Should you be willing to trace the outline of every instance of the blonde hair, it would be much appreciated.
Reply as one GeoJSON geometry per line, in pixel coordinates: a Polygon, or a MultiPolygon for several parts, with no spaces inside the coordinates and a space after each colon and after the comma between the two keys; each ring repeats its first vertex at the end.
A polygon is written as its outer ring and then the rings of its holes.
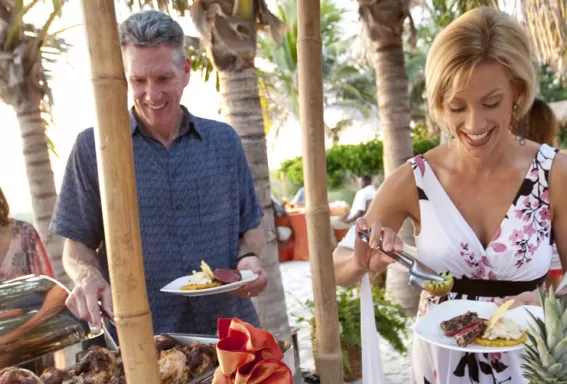
{"type": "Polygon", "coordinates": [[[542,144],[554,145],[554,140],[558,133],[560,128],[559,122],[550,106],[545,101],[536,98],[533,103],[525,120],[527,124],[527,133],[526,138],[535,142],[542,144]]]}
{"type": "Polygon", "coordinates": [[[480,7],[467,12],[448,25],[435,39],[428,54],[425,71],[427,96],[429,109],[434,120],[439,123],[443,115],[443,104],[462,87],[466,84],[472,72],[478,65],[488,62],[498,62],[507,70],[511,83],[517,97],[517,118],[523,117],[531,107],[534,96],[534,87],[536,79],[534,66],[531,60],[531,50],[528,37],[518,22],[508,15],[493,8],[487,7],[480,7]]]}

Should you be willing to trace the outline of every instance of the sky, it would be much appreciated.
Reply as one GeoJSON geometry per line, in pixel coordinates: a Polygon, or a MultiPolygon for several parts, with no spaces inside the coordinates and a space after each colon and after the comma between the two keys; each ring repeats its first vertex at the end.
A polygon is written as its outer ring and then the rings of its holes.
{"type": "MultiPolygon", "coordinates": [[[[53,93],[55,104],[53,113],[55,125],[47,134],[55,144],[55,148],[58,156],[52,155],[51,159],[57,190],[59,190],[68,157],[78,133],[93,125],[95,113],[90,76],[90,65],[83,26],[79,25],[60,35],[74,47],[62,59],[55,70],[55,77],[50,83],[53,93]]],[[[0,104],[0,185],[5,193],[13,213],[31,213],[31,204],[18,126],[15,114],[11,107],[0,104]]],[[[220,103],[220,99],[213,82],[204,83],[197,72],[193,74],[189,85],[181,102],[197,115],[207,118],[222,120],[218,113],[220,103]]],[[[82,23],[81,1],[70,1],[65,5],[62,18],[55,20],[50,32],[56,31],[82,23]]],[[[348,8],[346,29],[356,34],[360,30],[355,0],[343,0],[340,2],[348,8]]],[[[30,21],[43,24],[51,7],[51,2],[40,3],[36,10],[27,16],[30,21]]],[[[188,35],[199,35],[189,19],[179,21],[188,35]]],[[[117,7],[117,18],[120,22],[128,13],[125,7],[117,7]]],[[[504,9],[512,12],[516,0],[507,0],[504,9]]],[[[270,9],[275,8],[276,0],[267,0],[270,9]]],[[[420,19],[420,13],[414,10],[414,19],[417,24],[420,19]]]]}

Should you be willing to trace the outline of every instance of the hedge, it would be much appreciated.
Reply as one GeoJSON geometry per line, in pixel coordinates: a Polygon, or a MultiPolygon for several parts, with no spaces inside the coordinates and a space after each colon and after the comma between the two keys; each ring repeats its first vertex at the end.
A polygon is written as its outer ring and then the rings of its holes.
{"type": "MultiPolygon", "coordinates": [[[[372,175],[380,174],[383,170],[383,145],[380,140],[376,139],[356,145],[342,145],[334,146],[326,151],[326,160],[328,180],[328,187],[332,189],[341,187],[347,174],[352,174],[357,176],[361,176],[365,174],[372,175]]],[[[288,181],[298,187],[303,186],[303,181],[302,156],[283,161],[279,171],[285,173],[288,181]]],[[[422,154],[433,148],[439,144],[438,140],[434,139],[418,137],[413,139],[414,154],[422,154]]]]}

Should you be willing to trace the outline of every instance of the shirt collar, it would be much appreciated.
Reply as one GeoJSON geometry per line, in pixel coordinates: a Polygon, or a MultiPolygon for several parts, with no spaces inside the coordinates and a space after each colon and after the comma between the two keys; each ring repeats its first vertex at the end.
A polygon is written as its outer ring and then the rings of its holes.
{"type": "MultiPolygon", "coordinates": [[[[202,134],[198,128],[194,121],[193,115],[189,112],[185,106],[181,105],[183,113],[183,123],[178,136],[189,135],[195,135],[196,138],[201,139],[203,138],[202,134]]],[[[147,135],[145,130],[143,126],[140,122],[135,112],[134,106],[130,111],[130,129],[132,136],[138,132],[144,135],[147,135]]]]}

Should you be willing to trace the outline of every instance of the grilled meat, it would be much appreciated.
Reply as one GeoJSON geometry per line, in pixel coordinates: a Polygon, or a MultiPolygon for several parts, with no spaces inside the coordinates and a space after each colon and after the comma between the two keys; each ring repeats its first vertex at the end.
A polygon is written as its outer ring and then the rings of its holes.
{"type": "Polygon", "coordinates": [[[483,335],[487,327],[486,323],[483,321],[478,321],[471,324],[460,331],[454,336],[459,346],[463,347],[471,343],[474,339],[483,335]]]}
{"type": "Polygon", "coordinates": [[[169,349],[171,350],[162,351],[158,362],[161,382],[163,384],[185,384],[189,377],[189,369],[187,365],[187,359],[185,355],[182,351],[175,349],[169,349]]]}
{"type": "Polygon", "coordinates": [[[94,384],[99,384],[97,383],[106,384],[117,372],[117,364],[115,355],[105,348],[97,346],[92,346],[79,362],[74,370],[76,374],[84,377],[85,381],[92,380],[94,384]]]}
{"type": "Polygon", "coordinates": [[[65,381],[69,380],[73,377],[74,371],[64,370],[58,369],[54,367],[51,367],[44,370],[40,378],[43,384],[61,384],[65,381]]]}
{"type": "Polygon", "coordinates": [[[242,279],[240,271],[235,269],[227,269],[217,268],[213,273],[215,279],[223,283],[228,284],[237,282],[241,280],[242,279]]]}
{"type": "Polygon", "coordinates": [[[473,323],[481,321],[476,312],[467,311],[467,312],[461,315],[457,316],[445,321],[441,322],[440,326],[446,336],[450,337],[454,336],[462,329],[473,323]]]}
{"type": "Polygon", "coordinates": [[[8,367],[0,371],[0,384],[42,384],[39,378],[32,372],[26,369],[14,367],[8,367]]]}
{"type": "Polygon", "coordinates": [[[154,340],[156,345],[156,349],[158,353],[158,357],[161,351],[168,350],[181,345],[177,340],[170,336],[166,334],[162,335],[154,336],[154,340]]]}
{"type": "Polygon", "coordinates": [[[218,363],[218,358],[216,353],[216,349],[214,345],[207,345],[196,342],[186,349],[187,359],[187,363],[189,367],[191,378],[197,377],[213,369],[218,363]]]}

